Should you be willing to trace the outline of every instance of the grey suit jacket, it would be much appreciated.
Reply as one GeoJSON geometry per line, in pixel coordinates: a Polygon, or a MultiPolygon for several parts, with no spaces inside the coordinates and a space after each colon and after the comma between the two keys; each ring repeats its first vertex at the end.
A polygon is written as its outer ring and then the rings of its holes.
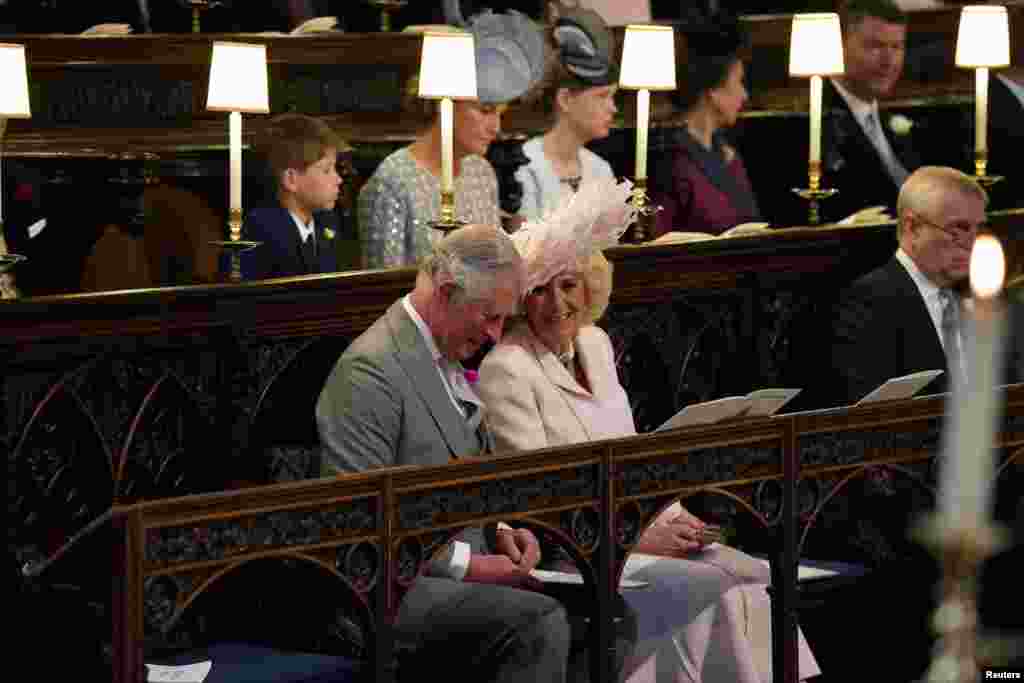
{"type": "MultiPolygon", "coordinates": [[[[342,354],[323,387],[316,406],[316,418],[323,450],[323,473],[328,476],[396,465],[433,465],[447,463],[458,457],[479,454],[488,443],[485,429],[473,431],[450,399],[431,355],[415,324],[399,299],[342,354]]],[[[474,552],[486,552],[478,528],[462,533],[462,539],[471,544],[474,552]]],[[[430,572],[444,574],[448,558],[440,556],[430,572]]]]}

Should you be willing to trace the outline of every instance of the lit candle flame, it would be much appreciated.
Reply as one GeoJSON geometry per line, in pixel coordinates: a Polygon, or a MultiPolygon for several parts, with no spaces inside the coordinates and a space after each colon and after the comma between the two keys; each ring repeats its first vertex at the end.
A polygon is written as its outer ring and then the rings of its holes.
{"type": "Polygon", "coordinates": [[[1002,290],[1006,267],[1004,254],[1000,242],[994,235],[982,235],[975,240],[970,261],[969,275],[971,288],[975,297],[987,299],[997,296],[1002,290]]]}

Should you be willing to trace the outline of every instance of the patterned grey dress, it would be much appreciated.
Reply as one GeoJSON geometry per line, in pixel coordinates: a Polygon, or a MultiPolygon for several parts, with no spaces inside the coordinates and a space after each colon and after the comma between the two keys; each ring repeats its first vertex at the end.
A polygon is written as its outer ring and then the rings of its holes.
{"type": "MultiPolygon", "coordinates": [[[[430,251],[431,245],[444,235],[427,224],[440,216],[440,178],[419,165],[406,146],[389,155],[379,166],[360,192],[358,202],[358,218],[364,267],[371,269],[416,265],[430,251]]],[[[489,162],[480,156],[472,155],[462,158],[460,172],[454,181],[456,216],[463,221],[500,226],[497,178],[489,162]]]]}

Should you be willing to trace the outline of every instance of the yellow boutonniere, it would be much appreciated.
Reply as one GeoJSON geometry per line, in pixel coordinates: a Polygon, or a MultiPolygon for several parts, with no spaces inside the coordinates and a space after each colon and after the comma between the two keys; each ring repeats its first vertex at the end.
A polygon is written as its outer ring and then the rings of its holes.
{"type": "Polygon", "coordinates": [[[324,239],[329,240],[333,240],[335,237],[335,231],[329,228],[324,228],[323,235],[324,239]]]}

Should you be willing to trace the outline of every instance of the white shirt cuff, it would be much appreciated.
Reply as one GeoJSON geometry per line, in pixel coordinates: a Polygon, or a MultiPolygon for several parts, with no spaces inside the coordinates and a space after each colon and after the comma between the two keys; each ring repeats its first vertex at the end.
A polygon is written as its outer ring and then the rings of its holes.
{"type": "Polygon", "coordinates": [[[453,541],[452,553],[448,570],[449,577],[456,581],[462,581],[468,570],[471,554],[471,547],[468,543],[461,541],[453,541]]]}

